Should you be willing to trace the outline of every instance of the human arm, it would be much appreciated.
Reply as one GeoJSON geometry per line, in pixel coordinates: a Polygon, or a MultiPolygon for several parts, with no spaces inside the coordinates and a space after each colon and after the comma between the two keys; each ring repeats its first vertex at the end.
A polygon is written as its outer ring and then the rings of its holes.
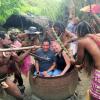
{"type": "Polygon", "coordinates": [[[39,74],[39,64],[37,60],[35,62],[36,73],[39,74]]]}
{"type": "Polygon", "coordinates": [[[74,35],[76,34],[69,32],[67,29],[66,31],[66,35],[70,38],[66,40],[64,44],[65,46],[69,43],[76,41],[78,39],[77,35],[74,35]]]}
{"type": "Polygon", "coordinates": [[[66,65],[64,69],[61,73],[60,76],[64,75],[68,70],[69,69],[71,64],[70,59],[66,53],[67,52],[63,51],[62,54],[66,63],[66,65]]]}
{"type": "Polygon", "coordinates": [[[31,50],[25,50],[25,52],[19,56],[14,52],[12,52],[12,56],[16,62],[21,62],[28,54],[29,56],[29,54],[31,50]]]}
{"type": "Polygon", "coordinates": [[[47,72],[52,71],[54,68],[55,70],[56,63],[54,62],[51,67],[47,70],[47,72]]]}
{"type": "Polygon", "coordinates": [[[50,68],[48,70],[44,71],[43,70],[43,75],[46,77],[50,77],[49,72],[50,72],[55,69],[56,63],[54,62],[50,68]]]}
{"type": "Polygon", "coordinates": [[[84,57],[84,49],[85,51],[83,40],[79,40],[78,43],[77,56],[77,58],[75,62],[75,65],[79,65],[83,63],[82,62],[84,57]]]}
{"type": "Polygon", "coordinates": [[[65,31],[67,35],[71,38],[76,38],[77,37],[76,34],[75,34],[71,32],[66,29],[66,31],[65,31]]]}

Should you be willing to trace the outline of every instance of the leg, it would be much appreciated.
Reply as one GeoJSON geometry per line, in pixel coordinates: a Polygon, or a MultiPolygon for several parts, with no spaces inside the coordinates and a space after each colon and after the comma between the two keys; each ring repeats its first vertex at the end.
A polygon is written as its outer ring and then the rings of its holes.
{"type": "Polygon", "coordinates": [[[22,94],[24,94],[25,86],[23,84],[23,79],[21,75],[21,73],[17,72],[15,74],[15,78],[18,82],[18,86],[22,94]]]}
{"type": "Polygon", "coordinates": [[[60,74],[61,72],[61,70],[55,69],[53,73],[53,76],[56,76],[60,74]]]}
{"type": "Polygon", "coordinates": [[[15,84],[11,81],[8,79],[7,78],[6,82],[9,87],[6,89],[5,89],[8,94],[13,96],[17,99],[15,100],[23,100],[23,96],[22,96],[20,91],[18,87],[15,85],[17,84],[15,84]]]}
{"type": "Polygon", "coordinates": [[[16,72],[15,71],[14,77],[15,75],[15,80],[19,81],[18,82],[18,85],[21,86],[23,86],[23,80],[21,74],[22,73],[16,72]]]}

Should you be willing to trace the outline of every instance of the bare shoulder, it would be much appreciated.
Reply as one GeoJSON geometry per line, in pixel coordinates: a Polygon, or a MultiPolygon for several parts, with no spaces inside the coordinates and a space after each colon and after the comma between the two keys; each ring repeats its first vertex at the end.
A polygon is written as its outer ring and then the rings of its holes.
{"type": "Polygon", "coordinates": [[[84,45],[88,45],[90,42],[90,38],[89,37],[85,37],[83,38],[79,40],[78,39],[78,44],[84,45]]]}
{"type": "Polygon", "coordinates": [[[88,40],[85,38],[81,38],[83,39],[79,39],[78,42],[78,47],[79,45],[82,46],[86,43],[84,42],[88,40]]]}

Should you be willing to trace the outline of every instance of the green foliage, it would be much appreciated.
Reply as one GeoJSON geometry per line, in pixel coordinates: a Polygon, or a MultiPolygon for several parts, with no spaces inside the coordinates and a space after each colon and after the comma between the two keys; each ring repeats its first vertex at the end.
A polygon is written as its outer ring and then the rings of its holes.
{"type": "Polygon", "coordinates": [[[29,4],[30,2],[32,7],[31,10],[31,12],[37,15],[47,16],[49,18],[54,21],[55,21],[59,13],[59,8],[61,4],[61,0],[30,0],[29,4]]]}
{"type": "Polygon", "coordinates": [[[19,0],[0,0],[0,23],[1,23],[5,22],[8,17],[12,14],[14,13],[18,13],[20,11],[21,1],[19,0]]]}
{"type": "Polygon", "coordinates": [[[1,24],[4,23],[9,16],[14,13],[14,14],[25,13],[33,13],[31,14],[46,16],[52,20],[55,21],[57,17],[60,13],[59,11],[60,7],[61,0],[0,0],[0,22],[1,24]]]}

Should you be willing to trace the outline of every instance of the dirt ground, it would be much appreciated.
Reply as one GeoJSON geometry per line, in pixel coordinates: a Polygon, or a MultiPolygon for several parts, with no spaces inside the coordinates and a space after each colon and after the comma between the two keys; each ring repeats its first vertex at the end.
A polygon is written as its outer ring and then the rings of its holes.
{"type": "MultiPolygon", "coordinates": [[[[81,79],[81,80],[78,85],[76,91],[76,92],[78,95],[78,99],[76,100],[86,100],[86,95],[88,88],[89,90],[90,82],[90,77],[89,79],[84,71],[81,71],[79,74],[79,75],[81,79]]],[[[26,86],[25,92],[26,96],[25,94],[25,100],[40,100],[42,99],[35,97],[37,96],[32,95],[31,90],[29,83],[28,77],[27,79],[24,75],[23,77],[24,81],[25,88],[26,86]]],[[[4,93],[0,95],[0,100],[15,100],[13,97],[9,96],[4,92],[4,93]]],[[[13,78],[14,77],[10,78],[12,81],[13,78]]]]}

